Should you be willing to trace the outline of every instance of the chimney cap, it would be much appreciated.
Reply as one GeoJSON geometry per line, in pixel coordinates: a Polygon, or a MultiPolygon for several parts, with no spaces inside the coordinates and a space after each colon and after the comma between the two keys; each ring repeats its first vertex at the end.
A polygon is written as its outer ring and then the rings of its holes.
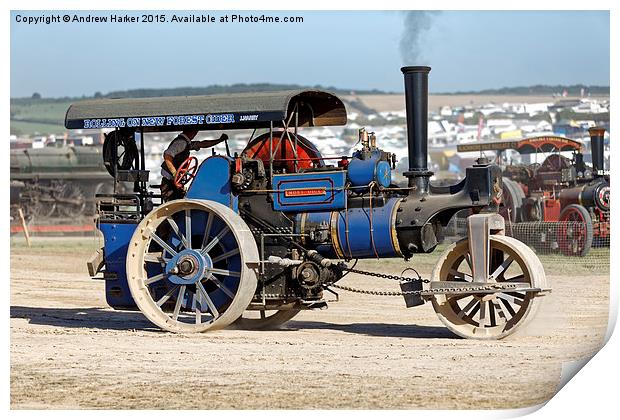
{"type": "Polygon", "coordinates": [[[598,127],[593,127],[588,129],[590,136],[604,136],[606,130],[604,129],[606,128],[598,127]]]}
{"type": "Polygon", "coordinates": [[[431,67],[427,66],[406,66],[401,68],[402,73],[409,73],[413,72],[420,73],[428,73],[431,71],[431,67]]]}

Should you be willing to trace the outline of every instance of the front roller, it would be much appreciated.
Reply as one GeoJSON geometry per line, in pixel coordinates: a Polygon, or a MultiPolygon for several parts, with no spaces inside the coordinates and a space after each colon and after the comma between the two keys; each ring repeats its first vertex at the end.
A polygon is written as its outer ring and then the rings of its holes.
{"type": "Polygon", "coordinates": [[[259,256],[255,240],[248,227],[238,214],[224,205],[212,201],[180,199],[168,202],[155,209],[140,222],[132,238],[127,255],[127,273],[128,283],[132,296],[142,313],[152,322],[161,328],[171,332],[192,333],[223,328],[240,317],[251,301],[257,286],[256,268],[259,256]]]}
{"type": "Polygon", "coordinates": [[[439,318],[452,332],[464,338],[485,339],[501,339],[515,332],[529,322],[535,314],[540,301],[539,296],[548,290],[544,270],[541,262],[532,250],[525,244],[513,238],[503,235],[503,219],[498,215],[474,215],[468,219],[469,236],[449,246],[440,257],[432,273],[430,289],[445,291],[445,294],[437,293],[430,294],[430,299],[439,318]]]}

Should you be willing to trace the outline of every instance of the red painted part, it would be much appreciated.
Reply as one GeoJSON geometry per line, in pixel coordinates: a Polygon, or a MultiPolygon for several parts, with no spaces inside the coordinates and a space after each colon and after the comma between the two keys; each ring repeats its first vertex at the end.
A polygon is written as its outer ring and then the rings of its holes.
{"type": "Polygon", "coordinates": [[[593,228],[594,232],[593,236],[599,238],[609,238],[610,236],[610,226],[609,222],[599,222],[593,224],[593,228]]]}
{"type": "Polygon", "coordinates": [[[190,156],[181,164],[177,170],[176,175],[174,179],[174,185],[180,189],[184,187],[190,180],[194,178],[198,167],[198,161],[196,157],[190,156]]]}
{"type": "Polygon", "coordinates": [[[594,237],[605,238],[609,238],[610,234],[610,227],[609,214],[608,212],[604,212],[597,208],[595,211],[595,219],[593,224],[594,232],[594,237]]]}
{"type": "MultiPolygon", "coordinates": [[[[95,225],[91,224],[84,224],[82,225],[41,225],[29,226],[28,229],[30,233],[62,233],[85,232],[91,232],[95,230],[95,225]]],[[[18,233],[23,232],[22,226],[18,225],[11,227],[10,233],[18,233]]]]}
{"type": "MultiPolygon", "coordinates": [[[[285,169],[289,173],[296,172],[295,167],[295,161],[297,161],[297,169],[306,169],[324,165],[323,159],[319,151],[309,140],[298,134],[297,136],[296,159],[294,151],[295,143],[294,133],[289,133],[292,141],[289,142],[284,131],[273,132],[272,153],[274,160],[274,169],[285,169]]],[[[270,157],[269,148],[270,136],[268,132],[257,137],[250,142],[243,151],[248,157],[262,160],[265,166],[268,167],[270,157]]]]}
{"type": "Polygon", "coordinates": [[[580,151],[582,148],[582,144],[578,141],[557,136],[539,136],[518,141],[516,149],[520,152],[548,151],[557,151],[555,150],[570,151],[575,150],[580,151]]]}
{"type": "Polygon", "coordinates": [[[561,204],[559,200],[551,198],[545,197],[544,204],[544,210],[543,221],[558,221],[560,216],[561,210],[561,204]]]}
{"type": "Polygon", "coordinates": [[[572,255],[583,256],[586,251],[586,248],[589,249],[589,245],[587,245],[587,232],[586,221],[581,213],[575,208],[570,208],[562,216],[561,224],[558,225],[558,244],[561,251],[566,255],[572,255]]]}

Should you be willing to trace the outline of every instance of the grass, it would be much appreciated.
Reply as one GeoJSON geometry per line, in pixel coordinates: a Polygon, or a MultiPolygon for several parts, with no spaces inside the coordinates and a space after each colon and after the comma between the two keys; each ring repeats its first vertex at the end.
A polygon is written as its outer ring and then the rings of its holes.
{"type": "Polygon", "coordinates": [[[64,124],[65,113],[72,101],[61,102],[21,103],[11,103],[11,119],[10,123],[11,127],[11,134],[31,134],[35,133],[44,134],[61,134],[65,131],[64,124]]]}
{"type": "Polygon", "coordinates": [[[560,274],[564,274],[568,272],[572,274],[576,273],[581,274],[591,273],[596,274],[608,274],[610,267],[610,248],[592,248],[585,257],[571,257],[557,254],[539,255],[540,260],[548,273],[560,274]]]}
{"type": "Polygon", "coordinates": [[[78,254],[89,255],[96,250],[103,246],[103,239],[94,236],[82,237],[31,237],[31,247],[29,248],[26,243],[25,238],[20,234],[11,236],[10,243],[12,252],[17,251],[21,253],[27,252],[32,253],[46,253],[57,252],[60,254],[78,254]]]}
{"type": "Polygon", "coordinates": [[[55,124],[50,124],[38,122],[27,122],[23,121],[11,120],[10,123],[10,133],[14,135],[49,135],[53,134],[58,135],[64,133],[65,129],[63,123],[55,124]]]}

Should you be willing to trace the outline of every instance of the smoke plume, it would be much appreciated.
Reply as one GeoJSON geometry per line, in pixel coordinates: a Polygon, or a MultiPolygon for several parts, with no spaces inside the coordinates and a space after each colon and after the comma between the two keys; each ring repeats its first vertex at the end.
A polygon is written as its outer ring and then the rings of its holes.
{"type": "Polygon", "coordinates": [[[435,18],[441,11],[408,11],[404,13],[404,27],[402,36],[400,42],[400,51],[402,60],[404,65],[419,65],[424,55],[423,53],[425,49],[421,44],[423,36],[431,27],[435,18]]]}

